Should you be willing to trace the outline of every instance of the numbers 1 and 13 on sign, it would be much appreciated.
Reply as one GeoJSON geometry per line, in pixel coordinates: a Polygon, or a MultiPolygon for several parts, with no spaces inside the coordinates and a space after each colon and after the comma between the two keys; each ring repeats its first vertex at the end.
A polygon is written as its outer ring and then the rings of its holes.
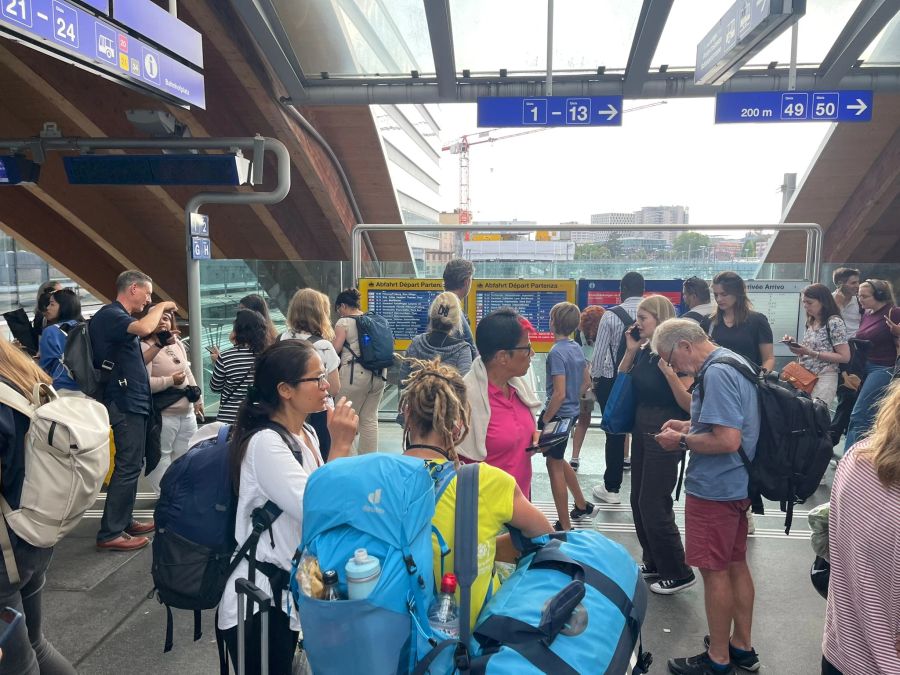
{"type": "Polygon", "coordinates": [[[572,97],[552,97],[481,97],[478,101],[478,127],[531,127],[535,126],[550,127],[583,126],[619,126],[622,122],[622,96],[572,97]]]}

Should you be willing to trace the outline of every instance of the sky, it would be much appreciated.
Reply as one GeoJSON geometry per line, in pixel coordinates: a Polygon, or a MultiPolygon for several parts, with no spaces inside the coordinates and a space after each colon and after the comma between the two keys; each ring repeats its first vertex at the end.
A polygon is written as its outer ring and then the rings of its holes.
{"type": "MultiPolygon", "coordinates": [[[[675,98],[662,105],[630,113],[627,109],[650,103],[646,100],[626,101],[622,127],[556,129],[471,148],[471,201],[475,220],[530,219],[547,224],[571,221],[588,222],[592,213],[636,210],[642,206],[679,205],[689,207],[691,224],[772,224],[780,220],[783,173],[796,173],[801,180],[831,124],[818,122],[715,125],[713,98],[675,98]]],[[[451,0],[456,68],[493,72],[500,68],[539,73],[546,68],[546,0],[516,0],[516,12],[509,12],[510,2],[495,0],[451,0]]],[[[639,0],[556,0],[554,14],[554,69],[620,68],[625,65],[641,6],[639,0]]],[[[694,65],[697,44],[735,0],[675,0],[650,68],[664,64],[674,68],[694,65]]],[[[798,26],[798,64],[819,63],[859,3],[855,0],[811,0],[798,26]]],[[[477,130],[475,104],[442,104],[442,145],[477,130]]],[[[451,211],[458,206],[458,156],[443,153],[441,168],[442,209],[451,211]]],[[[752,59],[750,63],[789,62],[791,38],[789,29],[752,59]]],[[[420,31],[421,44],[417,46],[423,70],[433,67],[426,32],[420,31]]]]}
{"type": "MultiPolygon", "coordinates": [[[[546,224],[574,221],[589,223],[591,213],[633,211],[643,206],[678,205],[689,207],[691,224],[773,224],[780,219],[783,173],[797,173],[800,181],[831,125],[827,123],[714,124],[714,98],[678,99],[631,113],[627,110],[651,101],[626,101],[622,127],[560,128],[470,147],[470,194],[474,220],[531,220],[546,224]]],[[[441,105],[442,146],[466,133],[478,132],[476,104],[441,105]]],[[[441,161],[441,206],[446,212],[458,207],[458,156],[444,152],[441,161]]],[[[506,128],[491,135],[498,137],[518,131],[506,128]]]]}

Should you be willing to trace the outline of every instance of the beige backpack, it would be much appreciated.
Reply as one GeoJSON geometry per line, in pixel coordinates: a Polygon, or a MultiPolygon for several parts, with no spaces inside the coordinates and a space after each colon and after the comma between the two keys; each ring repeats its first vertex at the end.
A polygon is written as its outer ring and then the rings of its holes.
{"type": "Polygon", "coordinates": [[[25,437],[25,475],[18,508],[13,510],[4,496],[0,495],[0,543],[10,583],[18,583],[19,576],[10,540],[3,520],[22,539],[35,547],[46,548],[53,546],[77,525],[86,511],[94,504],[109,466],[109,418],[105,406],[92,399],[80,397],[60,397],[50,385],[40,383],[34,386],[33,403],[8,384],[0,381],[0,402],[30,418],[30,425],[25,437]]]}

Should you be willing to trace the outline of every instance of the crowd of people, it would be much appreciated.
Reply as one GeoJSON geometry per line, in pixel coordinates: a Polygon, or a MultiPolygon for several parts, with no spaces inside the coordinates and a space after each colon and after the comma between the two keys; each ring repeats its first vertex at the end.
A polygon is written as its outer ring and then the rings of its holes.
{"type": "MultiPolygon", "coordinates": [[[[631,271],[620,280],[620,304],[606,309],[559,302],[549,314],[554,343],[545,361],[545,399],[538,398],[531,376],[534,325],[511,308],[483,316],[473,334],[462,309],[475,272],[471,261],[452,260],[444,271],[444,289],[429,306],[427,328],[400,358],[399,422],[404,426],[403,453],[430,462],[482,462],[479,509],[479,575],[474,585],[471,622],[494,589],[493,561],[514,561],[516,552],[502,532],[510,524],[529,537],[569,528],[600,510],[584,496],[577,475],[594,406],[607,410],[619,374],[630,373],[636,410],[630,434],[605,432],[603,481],[590,490],[595,501],[616,505],[630,470],[630,505],[642,554],[640,571],[653,593],[668,596],[688,590],[702,577],[709,634],[699,655],[670,659],[668,669],[677,675],[708,675],[760,668],[752,637],[754,585],[746,556],[750,517],[749,475],[740,454],[753,458],[761,425],[756,386],[721,359],[732,358],[755,372],[775,371],[775,338],[767,316],[754,310],[743,278],[723,271],[708,282],[695,276],[683,282],[684,315],[665,296],[646,294],[643,276],[631,271]],[[533,455],[544,455],[558,520],[552,524],[531,502],[533,455]],[[676,523],[672,498],[684,462],[685,537],[676,523]],[[569,428],[576,432],[573,453],[566,462],[569,428]],[[693,386],[703,378],[703,396],[693,386]]],[[[832,496],[832,577],[823,647],[822,673],[900,672],[900,610],[892,565],[900,556],[900,446],[897,441],[900,385],[894,385],[900,317],[889,281],[860,278],[859,270],[840,268],[833,275],[835,290],[813,283],[802,290],[805,331],[780,338],[815,383],[808,394],[836,407],[831,432],[835,447],[846,433],[846,452],[837,469],[832,496]]],[[[328,461],[381,450],[378,415],[387,375],[361,365],[361,293],[350,287],[331,299],[313,288],[296,291],[287,310],[287,331],[277,333],[263,297],[247,295],[238,306],[228,349],[210,348],[213,370],[209,388],[220,395],[216,421],[234,424],[230,463],[238,505],[234,539],[244,541],[254,509],[272,500],[286,514],[272,525],[272,546],[258,547],[262,591],[277,595],[301,535],[303,493],[310,474],[328,461]],[[288,430],[289,440],[272,430],[270,423],[288,430]]],[[[147,478],[157,494],[165,471],[196,442],[205,411],[177,325],[174,302],[151,303],[152,279],[131,269],[118,276],[115,301],[101,308],[88,323],[95,365],[113,364],[100,398],[108,410],[116,458],[95,544],[100,551],[134,551],[148,545],[155,524],[133,519],[138,480],[154,432],[161,456],[147,478]]],[[[38,365],[10,344],[1,344],[0,376],[30,398],[33,383],[50,382],[65,395],[83,396],[63,361],[68,330],[84,320],[76,293],[49,285],[41,294],[38,365]]],[[[19,585],[0,578],[0,602],[24,610],[27,626],[16,639],[20,656],[0,662],[0,672],[74,672],[40,635],[40,590],[50,554],[17,541],[15,551],[27,573],[19,585]]],[[[27,420],[0,404],[0,452],[4,496],[21,477],[19,441],[27,420]]],[[[298,641],[298,618],[274,610],[268,631],[272,672],[288,672],[298,641]]],[[[217,623],[233,661],[237,659],[237,598],[230,582],[219,606],[217,623]]],[[[455,491],[448,490],[438,503],[434,520],[452,540],[455,491]]],[[[248,626],[248,663],[259,661],[261,628],[256,618],[248,626]]],[[[246,562],[232,576],[247,575],[246,562]]]]}

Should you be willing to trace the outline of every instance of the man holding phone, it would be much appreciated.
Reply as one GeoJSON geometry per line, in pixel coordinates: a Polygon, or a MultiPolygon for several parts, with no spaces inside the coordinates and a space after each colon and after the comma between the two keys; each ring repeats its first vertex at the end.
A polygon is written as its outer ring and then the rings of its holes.
{"type": "Polygon", "coordinates": [[[158,303],[140,321],[132,316],[151,302],[153,287],[151,278],[138,270],[126,270],[119,275],[116,282],[116,300],[100,309],[88,324],[96,369],[106,362],[113,364],[110,378],[101,398],[108,410],[116,447],[115,464],[108,488],[100,529],[97,535],[97,550],[132,551],[145,547],[150,541],[145,535],[155,531],[154,522],[142,523],[132,519],[137,490],[137,482],[143,466],[147,422],[151,407],[150,383],[139,339],[154,333],[164,312],[178,310],[174,302],[166,301],[158,303]]]}
{"type": "Polygon", "coordinates": [[[695,656],[668,660],[669,671],[676,675],[733,675],[736,665],[753,672],[759,668],[759,659],[752,645],[751,629],[755,590],[746,558],[748,528],[749,474],[739,453],[742,448],[749,461],[755,456],[760,427],[758,396],[755,386],[733,367],[718,361],[726,358],[748,363],[736,353],[714,344],[698,324],[686,319],[671,319],[657,327],[652,339],[653,351],[664,356],[674,370],[703,379],[703,398],[696,387],[692,395],[690,421],[668,420],[654,439],[664,450],[690,452],[685,477],[685,563],[699,568],[704,582],[705,604],[709,630],[705,651],[695,656]]]}

